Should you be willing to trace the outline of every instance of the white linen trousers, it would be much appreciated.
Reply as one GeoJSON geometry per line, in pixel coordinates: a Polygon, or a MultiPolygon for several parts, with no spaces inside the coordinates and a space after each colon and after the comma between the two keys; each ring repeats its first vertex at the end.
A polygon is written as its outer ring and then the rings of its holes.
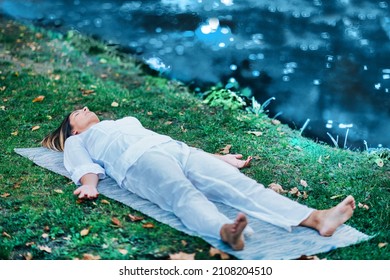
{"type": "Polygon", "coordinates": [[[206,152],[188,146],[184,143],[173,140],[153,147],[143,154],[129,169],[121,186],[145,199],[157,204],[160,208],[174,213],[182,222],[185,226],[203,236],[219,238],[222,225],[233,222],[217,209],[213,201],[224,203],[248,215],[270,223],[290,231],[292,226],[297,226],[311,214],[313,209],[289,199],[265,187],[242,173],[236,168],[206,152]]]}

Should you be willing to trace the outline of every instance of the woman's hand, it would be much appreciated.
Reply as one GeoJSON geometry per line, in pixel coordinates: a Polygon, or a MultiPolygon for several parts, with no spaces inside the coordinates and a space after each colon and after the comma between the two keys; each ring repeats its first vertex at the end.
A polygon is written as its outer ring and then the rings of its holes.
{"type": "Polygon", "coordinates": [[[74,191],[74,195],[78,195],[78,198],[83,199],[93,199],[97,198],[99,194],[97,190],[96,186],[90,185],[83,185],[79,187],[74,191]]]}
{"type": "Polygon", "coordinates": [[[89,173],[87,173],[81,177],[80,181],[82,185],[79,187],[74,191],[74,195],[79,195],[77,196],[81,199],[94,199],[98,197],[97,185],[99,179],[97,174],[89,173]]]}
{"type": "Polygon", "coordinates": [[[252,159],[252,158],[250,155],[246,160],[242,160],[243,155],[241,154],[228,154],[224,155],[219,155],[218,157],[222,160],[237,168],[244,168],[249,166],[252,159]]]}

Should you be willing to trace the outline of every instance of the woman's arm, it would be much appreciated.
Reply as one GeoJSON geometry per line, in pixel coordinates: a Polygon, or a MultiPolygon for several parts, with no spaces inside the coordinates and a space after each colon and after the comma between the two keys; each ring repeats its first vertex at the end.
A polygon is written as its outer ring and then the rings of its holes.
{"type": "Polygon", "coordinates": [[[237,168],[244,168],[249,166],[252,159],[252,157],[250,156],[245,160],[241,160],[242,157],[244,157],[240,154],[228,154],[224,155],[212,154],[216,157],[224,161],[237,168]]]}
{"type": "Polygon", "coordinates": [[[98,184],[99,178],[97,174],[92,173],[88,173],[88,174],[83,175],[80,180],[80,181],[82,185],[79,187],[74,191],[74,195],[78,195],[79,198],[84,199],[93,199],[98,197],[97,184],[98,184]]]}

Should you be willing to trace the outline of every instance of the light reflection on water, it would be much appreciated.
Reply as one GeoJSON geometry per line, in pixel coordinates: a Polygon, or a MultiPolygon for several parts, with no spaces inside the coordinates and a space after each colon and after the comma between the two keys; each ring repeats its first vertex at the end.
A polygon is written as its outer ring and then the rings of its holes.
{"type": "Polygon", "coordinates": [[[271,97],[276,97],[269,107],[271,117],[279,114],[278,118],[299,130],[306,123],[304,134],[331,143],[330,135],[335,138],[339,135],[340,147],[345,142],[344,136],[348,133],[347,146],[363,148],[366,140],[369,147],[390,146],[390,58],[390,22],[389,5],[388,1],[318,0],[196,0],[125,1],[57,0],[3,0],[0,4],[1,9],[15,17],[30,20],[38,24],[63,30],[72,29],[99,36],[110,43],[123,46],[171,78],[178,79],[196,86],[210,85],[221,81],[225,83],[232,77],[242,86],[249,86],[260,103],[271,97]]]}

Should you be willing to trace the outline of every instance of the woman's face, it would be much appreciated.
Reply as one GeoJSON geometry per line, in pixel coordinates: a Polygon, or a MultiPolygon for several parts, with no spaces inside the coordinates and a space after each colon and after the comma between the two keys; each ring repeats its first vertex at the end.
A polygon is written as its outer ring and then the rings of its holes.
{"type": "Polygon", "coordinates": [[[70,124],[72,128],[72,135],[75,135],[81,133],[86,130],[93,125],[99,122],[99,119],[96,114],[88,109],[88,107],[83,107],[85,108],[72,112],[69,118],[70,124]]]}

